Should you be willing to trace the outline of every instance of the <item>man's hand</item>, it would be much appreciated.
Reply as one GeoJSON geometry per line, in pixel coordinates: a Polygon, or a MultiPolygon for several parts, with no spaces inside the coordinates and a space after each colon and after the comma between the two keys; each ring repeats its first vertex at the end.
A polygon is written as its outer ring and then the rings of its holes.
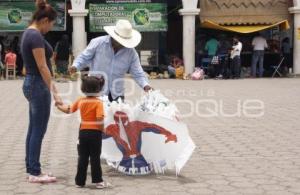
{"type": "Polygon", "coordinates": [[[74,66],[72,66],[68,68],[69,73],[72,74],[77,72],[77,68],[74,66]]]}
{"type": "Polygon", "coordinates": [[[177,142],[177,136],[175,134],[171,134],[165,137],[167,138],[165,141],[165,143],[167,143],[171,141],[177,142]]]}
{"type": "Polygon", "coordinates": [[[153,88],[148,85],[147,84],[144,88],[144,90],[146,93],[150,91],[151,90],[153,90],[153,88]]]}

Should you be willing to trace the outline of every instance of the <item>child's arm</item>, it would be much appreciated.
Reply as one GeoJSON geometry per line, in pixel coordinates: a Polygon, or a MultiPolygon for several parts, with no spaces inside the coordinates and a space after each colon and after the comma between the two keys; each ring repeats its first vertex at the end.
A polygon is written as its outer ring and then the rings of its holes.
{"type": "Polygon", "coordinates": [[[56,105],[59,110],[67,114],[68,114],[72,113],[70,111],[70,105],[60,105],[58,104],[56,105]]]}

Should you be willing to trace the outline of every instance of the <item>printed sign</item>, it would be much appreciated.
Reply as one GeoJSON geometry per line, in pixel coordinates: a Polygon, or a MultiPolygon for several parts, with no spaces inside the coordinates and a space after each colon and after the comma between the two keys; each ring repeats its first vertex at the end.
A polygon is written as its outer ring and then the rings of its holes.
{"type": "Polygon", "coordinates": [[[116,21],[120,19],[127,19],[133,24],[134,28],[142,32],[167,31],[167,8],[166,4],[162,3],[138,3],[124,4],[126,3],[119,4],[113,3],[115,4],[89,4],[89,24],[91,32],[103,32],[103,26],[110,26],[115,25],[116,21]]]}
{"type": "MultiPolygon", "coordinates": [[[[15,2],[0,2],[0,31],[22,31],[27,28],[32,18],[32,16],[36,8],[35,7],[35,3],[31,1],[32,2],[21,2],[17,1],[15,2]]],[[[49,2],[57,12],[58,16],[55,23],[53,30],[54,31],[64,31],[66,28],[66,17],[65,0],[51,0],[53,1],[49,1],[49,2]]]]}

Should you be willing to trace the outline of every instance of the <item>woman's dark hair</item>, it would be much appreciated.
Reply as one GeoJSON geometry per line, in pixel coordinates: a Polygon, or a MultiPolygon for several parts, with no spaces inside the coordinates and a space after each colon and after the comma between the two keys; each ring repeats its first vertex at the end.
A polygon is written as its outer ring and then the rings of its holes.
{"type": "Polygon", "coordinates": [[[53,21],[56,20],[57,14],[57,13],[50,4],[47,3],[46,0],[36,0],[36,10],[33,15],[32,20],[32,22],[37,21],[37,22],[45,18],[48,18],[49,21],[53,21]]]}
{"type": "Polygon", "coordinates": [[[99,93],[102,89],[104,85],[105,81],[103,77],[104,76],[99,77],[93,76],[84,76],[82,79],[82,83],[81,88],[82,92],[88,95],[89,96],[93,96],[99,93]]]}

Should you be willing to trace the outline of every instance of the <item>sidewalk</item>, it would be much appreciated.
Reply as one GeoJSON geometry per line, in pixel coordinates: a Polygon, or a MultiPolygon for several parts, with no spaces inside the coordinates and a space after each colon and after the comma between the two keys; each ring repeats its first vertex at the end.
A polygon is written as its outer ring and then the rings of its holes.
{"type": "MultiPolygon", "coordinates": [[[[77,160],[76,143],[79,123],[76,116],[64,118],[52,116],[59,113],[54,109],[43,144],[41,160],[45,171],[51,170],[58,178],[58,183],[45,185],[27,183],[24,164],[25,140],[28,122],[28,112],[27,103],[22,93],[22,81],[0,81],[0,134],[1,138],[0,145],[0,195],[16,194],[63,195],[68,194],[72,195],[83,194],[87,195],[100,194],[141,194],[158,195],[211,194],[264,194],[277,195],[300,194],[300,79],[251,79],[247,80],[226,80],[218,81],[214,80],[196,81],[164,80],[151,80],[153,87],[160,90],[172,100],[183,100],[177,104],[182,114],[187,114],[191,109],[195,111],[191,116],[182,118],[184,122],[188,124],[191,136],[197,146],[190,161],[186,165],[178,178],[171,172],[164,175],[154,175],[139,177],[131,177],[120,174],[104,164],[103,169],[104,178],[113,183],[115,188],[106,190],[98,190],[87,188],[79,189],[75,187],[74,182],[77,160]],[[264,108],[264,116],[257,118],[249,118],[243,109],[245,105],[250,106],[251,101],[262,101],[264,108]],[[215,113],[216,117],[204,118],[199,115],[215,113]],[[241,110],[240,116],[235,117],[223,116],[236,113],[241,110]]],[[[126,97],[129,102],[139,97],[141,91],[138,91],[126,97]]],[[[68,91],[68,83],[57,83],[59,91],[68,91]]],[[[79,95],[75,89],[67,98],[72,101],[79,95]]],[[[70,84],[76,89],[76,81],[70,84]]],[[[89,176],[87,184],[91,183],[89,176]]]]}

